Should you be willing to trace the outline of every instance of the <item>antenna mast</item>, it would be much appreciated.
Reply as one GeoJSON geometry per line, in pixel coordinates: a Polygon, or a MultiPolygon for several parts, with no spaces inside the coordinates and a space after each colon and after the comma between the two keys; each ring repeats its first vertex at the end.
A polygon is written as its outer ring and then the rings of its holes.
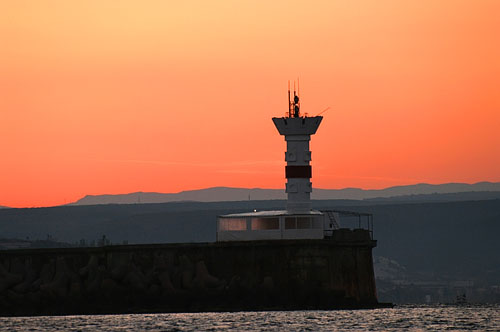
{"type": "Polygon", "coordinates": [[[296,87],[296,83],[294,79],[293,86],[293,99],[291,98],[290,79],[288,82],[288,104],[289,102],[288,115],[287,113],[288,118],[297,118],[301,117],[300,112],[300,92],[299,79],[297,79],[297,89],[296,87]]]}
{"type": "Polygon", "coordinates": [[[296,118],[300,117],[300,105],[299,101],[300,101],[299,97],[297,94],[295,84],[295,80],[294,83],[294,91],[293,108],[293,117],[296,118]]]}
{"type": "Polygon", "coordinates": [[[288,110],[288,117],[292,117],[292,105],[290,91],[290,80],[288,80],[288,101],[289,105],[288,110]]]}
{"type": "Polygon", "coordinates": [[[297,93],[300,99],[300,87],[299,78],[297,78],[297,93]]]}

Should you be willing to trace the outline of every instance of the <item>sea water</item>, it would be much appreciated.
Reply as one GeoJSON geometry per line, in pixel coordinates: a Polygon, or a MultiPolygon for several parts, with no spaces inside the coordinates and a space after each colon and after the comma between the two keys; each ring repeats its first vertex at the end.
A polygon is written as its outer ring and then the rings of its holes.
{"type": "Polygon", "coordinates": [[[212,313],[141,314],[52,316],[0,318],[0,331],[414,331],[500,331],[500,305],[486,305],[476,306],[399,306],[389,309],[356,310],[308,311],[278,311],[256,312],[212,313]]]}

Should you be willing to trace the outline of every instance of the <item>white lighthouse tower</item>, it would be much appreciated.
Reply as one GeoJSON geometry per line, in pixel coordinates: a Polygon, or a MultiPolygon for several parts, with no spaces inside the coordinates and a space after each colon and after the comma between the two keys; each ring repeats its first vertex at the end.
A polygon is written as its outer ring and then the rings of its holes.
{"type": "Polygon", "coordinates": [[[308,147],[311,135],[315,134],[322,120],[322,116],[309,117],[301,113],[299,96],[294,88],[292,99],[289,87],[288,92],[288,111],[285,117],[272,119],[280,134],[284,136],[287,146],[285,157],[286,164],[285,169],[287,201],[286,210],[268,211],[257,211],[245,213],[239,213],[219,216],[217,220],[217,241],[241,241],[264,240],[297,239],[322,239],[335,228],[338,228],[337,215],[332,213],[325,214],[319,210],[312,210],[310,196],[312,189],[311,179],[312,173],[310,162],[311,158],[311,152],[308,147]]]}
{"type": "Polygon", "coordinates": [[[284,136],[287,144],[287,149],[285,153],[285,160],[287,164],[285,168],[285,175],[287,180],[286,187],[286,192],[288,196],[287,205],[287,210],[293,213],[304,213],[311,210],[310,194],[312,191],[312,184],[310,180],[312,176],[312,169],[310,165],[311,157],[311,152],[309,149],[309,143],[311,135],[315,134],[322,120],[322,116],[309,117],[300,115],[300,100],[295,90],[293,93],[293,100],[291,100],[290,89],[288,91],[289,105],[289,109],[286,117],[272,119],[280,134],[284,136]]]}

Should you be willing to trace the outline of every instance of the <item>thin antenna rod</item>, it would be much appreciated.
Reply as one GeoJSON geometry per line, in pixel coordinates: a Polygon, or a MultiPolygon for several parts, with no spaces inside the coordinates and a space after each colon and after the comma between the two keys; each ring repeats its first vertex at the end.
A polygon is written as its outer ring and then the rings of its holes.
{"type": "Polygon", "coordinates": [[[298,78],[297,76],[297,94],[299,98],[298,104],[299,108],[300,111],[301,107],[300,92],[299,76],[298,78]]]}
{"type": "Polygon", "coordinates": [[[290,80],[288,80],[288,104],[289,102],[288,109],[288,117],[291,117],[291,105],[290,88],[290,80]]]}
{"type": "Polygon", "coordinates": [[[315,116],[318,116],[330,109],[330,107],[328,107],[322,111],[318,114],[315,116]]]}

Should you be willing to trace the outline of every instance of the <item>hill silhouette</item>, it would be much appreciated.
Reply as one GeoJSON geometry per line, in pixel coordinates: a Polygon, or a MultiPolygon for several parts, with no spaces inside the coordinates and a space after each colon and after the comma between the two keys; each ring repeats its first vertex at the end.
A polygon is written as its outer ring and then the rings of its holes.
{"type": "MultiPolygon", "coordinates": [[[[457,183],[451,183],[435,185],[429,184],[420,184],[390,187],[385,189],[367,190],[355,188],[335,189],[323,189],[315,188],[312,193],[312,199],[317,200],[348,199],[354,200],[392,198],[403,196],[403,200],[429,200],[438,199],[437,195],[424,197],[420,195],[458,194],[454,197],[450,196],[446,198],[440,197],[439,199],[459,200],[478,199],[500,198],[500,183],[482,182],[473,184],[457,183]],[[490,194],[469,194],[477,192],[487,192],[490,194]]],[[[165,193],[145,192],[111,195],[88,195],[70,205],[122,204],[145,203],[157,203],[191,201],[207,202],[257,200],[275,200],[286,199],[286,195],[283,189],[240,188],[222,187],[215,187],[197,190],[183,191],[177,193],[165,193]]]]}

